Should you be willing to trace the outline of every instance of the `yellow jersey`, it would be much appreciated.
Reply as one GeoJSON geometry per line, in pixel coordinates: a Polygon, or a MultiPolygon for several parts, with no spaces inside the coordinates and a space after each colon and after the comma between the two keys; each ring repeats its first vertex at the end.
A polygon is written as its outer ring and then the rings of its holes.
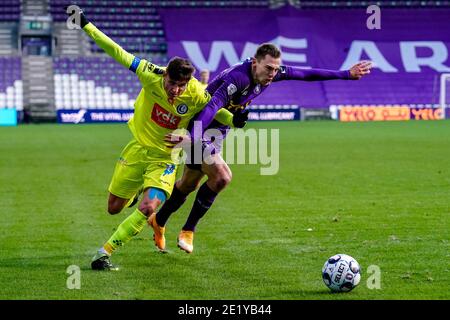
{"type": "MultiPolygon", "coordinates": [[[[212,98],[196,78],[192,77],[189,81],[185,91],[175,100],[173,104],[169,103],[167,94],[164,89],[163,78],[165,67],[158,66],[144,59],[140,59],[129,53],[98,29],[92,23],[88,23],[83,29],[105,52],[125,67],[136,73],[142,85],[142,88],[134,104],[134,115],[127,123],[134,137],[142,146],[156,149],[168,155],[174,150],[168,147],[164,141],[165,135],[179,129],[186,129],[190,121],[207,103],[212,98]]],[[[220,109],[216,115],[215,119],[226,125],[232,126],[232,115],[227,109],[220,109]]]]}

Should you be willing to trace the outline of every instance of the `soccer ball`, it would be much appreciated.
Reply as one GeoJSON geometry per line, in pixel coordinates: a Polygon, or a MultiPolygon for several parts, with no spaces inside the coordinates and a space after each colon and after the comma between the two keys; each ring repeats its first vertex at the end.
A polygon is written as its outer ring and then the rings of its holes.
{"type": "Polygon", "coordinates": [[[348,255],[344,254],[338,254],[329,258],[325,263],[322,269],[322,277],[325,284],[328,288],[335,292],[348,292],[355,288],[359,283],[361,278],[360,271],[360,267],[357,261],[352,257],[348,255]]]}

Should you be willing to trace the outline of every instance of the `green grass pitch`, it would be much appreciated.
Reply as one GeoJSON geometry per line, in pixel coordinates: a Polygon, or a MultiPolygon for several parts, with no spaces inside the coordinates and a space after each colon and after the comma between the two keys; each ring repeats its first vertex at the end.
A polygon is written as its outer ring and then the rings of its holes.
{"type": "Polygon", "coordinates": [[[194,196],[168,222],[166,235],[169,254],[156,253],[149,227],[113,255],[112,261],[122,267],[119,272],[102,273],[90,271],[90,258],[132,209],[112,217],[106,213],[107,189],[116,158],[131,136],[125,124],[107,125],[28,125],[0,128],[0,252],[0,299],[269,299],[280,300],[313,299],[450,299],[449,246],[450,231],[450,121],[412,121],[407,122],[349,123],[327,122],[272,122],[250,123],[249,128],[278,128],[280,132],[280,170],[276,176],[260,176],[260,165],[232,165],[233,180],[198,226],[192,256],[176,249],[176,237],[189,212],[194,196]],[[326,259],[337,253],[346,253],[356,258],[362,267],[362,281],[356,289],[347,294],[331,294],[321,280],[321,268],[326,259]],[[81,289],[67,289],[68,269],[72,264],[81,268],[81,289]],[[368,271],[369,266],[378,266],[381,272],[380,289],[369,289],[367,282],[373,274],[368,271]]]}

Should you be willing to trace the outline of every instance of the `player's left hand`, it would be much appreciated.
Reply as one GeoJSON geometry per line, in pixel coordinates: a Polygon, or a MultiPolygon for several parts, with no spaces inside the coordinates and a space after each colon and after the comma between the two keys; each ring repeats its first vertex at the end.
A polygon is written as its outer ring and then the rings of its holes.
{"type": "Polygon", "coordinates": [[[166,142],[166,146],[170,148],[174,148],[177,144],[179,148],[180,147],[191,144],[191,139],[189,135],[176,134],[172,133],[167,133],[169,134],[165,135],[164,141],[166,142]]]}
{"type": "Polygon", "coordinates": [[[370,61],[361,61],[359,62],[350,68],[350,73],[351,79],[356,80],[358,80],[365,75],[369,74],[372,67],[372,62],[370,61]]]}
{"type": "Polygon", "coordinates": [[[238,111],[234,113],[233,118],[233,126],[236,128],[242,128],[246,125],[248,118],[249,110],[246,110],[242,111],[238,111]]]}

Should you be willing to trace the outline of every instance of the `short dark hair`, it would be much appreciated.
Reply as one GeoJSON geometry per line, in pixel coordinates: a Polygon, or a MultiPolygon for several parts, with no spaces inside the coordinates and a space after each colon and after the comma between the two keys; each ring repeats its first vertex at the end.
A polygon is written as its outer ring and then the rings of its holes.
{"type": "Polygon", "coordinates": [[[192,76],[195,72],[196,71],[194,67],[190,61],[186,59],[179,57],[176,56],[171,59],[168,64],[166,68],[166,72],[169,76],[171,80],[176,81],[189,81],[192,76]]]}
{"type": "Polygon", "coordinates": [[[279,48],[275,45],[271,43],[262,43],[257,49],[256,53],[254,57],[259,61],[262,59],[267,55],[269,55],[274,58],[280,58],[281,54],[281,52],[279,48]]]}

